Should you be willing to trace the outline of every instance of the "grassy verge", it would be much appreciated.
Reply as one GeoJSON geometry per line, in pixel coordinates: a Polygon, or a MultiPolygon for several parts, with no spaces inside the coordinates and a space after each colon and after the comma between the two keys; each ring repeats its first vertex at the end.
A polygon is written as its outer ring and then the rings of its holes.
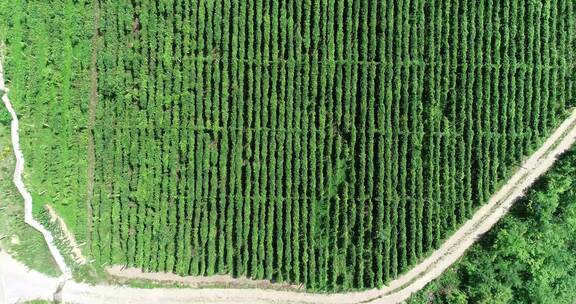
{"type": "Polygon", "coordinates": [[[86,204],[86,195],[87,116],[90,91],[90,64],[92,28],[92,1],[43,1],[35,0],[29,1],[15,0],[0,2],[0,39],[6,45],[4,67],[6,84],[10,89],[9,97],[20,119],[20,143],[26,162],[23,177],[25,183],[33,198],[35,216],[39,216],[45,204],[50,204],[62,218],[80,243],[84,243],[88,232],[86,204]]]}

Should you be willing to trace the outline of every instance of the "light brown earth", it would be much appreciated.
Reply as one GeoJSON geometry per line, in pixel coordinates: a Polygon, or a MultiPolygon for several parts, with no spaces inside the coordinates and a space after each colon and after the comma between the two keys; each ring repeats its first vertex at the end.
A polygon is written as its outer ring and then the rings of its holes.
{"type": "MultiPolygon", "coordinates": [[[[95,147],[93,130],[95,125],[96,115],[96,110],[98,102],[98,86],[97,63],[97,53],[99,49],[100,42],[99,35],[99,26],[100,14],[99,1],[93,1],[93,28],[92,49],[90,69],[90,95],[88,113],[88,135],[87,158],[87,191],[86,196],[88,227],[88,231],[92,231],[92,217],[93,219],[92,202],[93,196],[95,169],[95,147]]],[[[87,243],[91,244],[91,233],[87,233],[87,243]]]]}
{"type": "Polygon", "coordinates": [[[175,282],[184,284],[190,287],[196,288],[210,286],[219,286],[228,288],[233,287],[270,289],[293,290],[295,291],[304,289],[302,286],[292,285],[285,283],[273,283],[268,280],[255,280],[244,277],[235,278],[230,275],[193,276],[180,276],[172,273],[156,272],[144,272],[140,269],[136,268],[127,268],[120,265],[114,265],[105,269],[112,276],[124,278],[135,278],[163,282],[175,282]]]}
{"type": "Polygon", "coordinates": [[[86,259],[83,255],[79,245],[78,245],[74,236],[69,230],[65,222],[55,211],[50,205],[44,205],[47,209],[52,221],[57,221],[63,233],[65,238],[71,249],[74,256],[75,260],[78,264],[82,265],[86,264],[86,259]]]}

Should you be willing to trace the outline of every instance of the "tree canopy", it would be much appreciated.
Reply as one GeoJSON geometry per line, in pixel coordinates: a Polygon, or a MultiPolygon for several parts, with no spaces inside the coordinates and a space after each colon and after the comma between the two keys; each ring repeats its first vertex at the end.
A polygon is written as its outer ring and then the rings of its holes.
{"type": "Polygon", "coordinates": [[[476,244],[470,250],[463,258],[440,278],[412,297],[410,303],[545,303],[575,303],[576,299],[576,148],[566,153],[554,168],[543,177],[499,224],[476,244]]]}

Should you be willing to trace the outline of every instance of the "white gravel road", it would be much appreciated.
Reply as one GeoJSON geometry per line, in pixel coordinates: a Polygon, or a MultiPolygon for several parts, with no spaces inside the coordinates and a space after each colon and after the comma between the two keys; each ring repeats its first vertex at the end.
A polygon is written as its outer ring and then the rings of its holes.
{"type": "Polygon", "coordinates": [[[44,299],[51,300],[60,282],[57,278],[50,277],[35,271],[30,270],[25,266],[12,258],[4,251],[0,251],[0,303],[10,304],[37,299],[44,299]]]}

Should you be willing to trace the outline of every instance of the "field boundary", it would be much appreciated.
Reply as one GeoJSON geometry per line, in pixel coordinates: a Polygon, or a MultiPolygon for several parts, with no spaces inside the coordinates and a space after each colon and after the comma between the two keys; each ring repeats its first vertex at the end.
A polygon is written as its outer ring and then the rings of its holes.
{"type": "Polygon", "coordinates": [[[67,243],[70,247],[71,253],[74,258],[74,261],[80,265],[86,264],[86,258],[84,257],[80,247],[77,242],[72,232],[68,228],[65,222],[57,213],[51,205],[47,204],[45,206],[50,216],[50,221],[57,224],[62,232],[62,236],[67,243]]]}
{"type": "MultiPolygon", "coordinates": [[[[411,285],[417,283],[419,279],[434,271],[441,271],[438,275],[426,280],[424,284],[414,292],[422,288],[429,282],[434,279],[464,254],[467,249],[503,217],[513,205],[537,179],[549,169],[557,159],[557,155],[561,154],[570,148],[576,140],[576,109],[573,109],[570,115],[539,148],[518,168],[516,172],[491,198],[488,203],[479,208],[475,214],[450,237],[438,249],[408,272],[380,290],[390,290],[378,298],[386,298],[393,293],[400,293],[411,285]],[[447,258],[450,264],[444,263],[447,258]],[[427,267],[422,271],[422,267],[427,267]],[[445,255],[438,254],[445,253],[445,255]]],[[[389,301],[385,303],[399,303],[389,301]]]]}

